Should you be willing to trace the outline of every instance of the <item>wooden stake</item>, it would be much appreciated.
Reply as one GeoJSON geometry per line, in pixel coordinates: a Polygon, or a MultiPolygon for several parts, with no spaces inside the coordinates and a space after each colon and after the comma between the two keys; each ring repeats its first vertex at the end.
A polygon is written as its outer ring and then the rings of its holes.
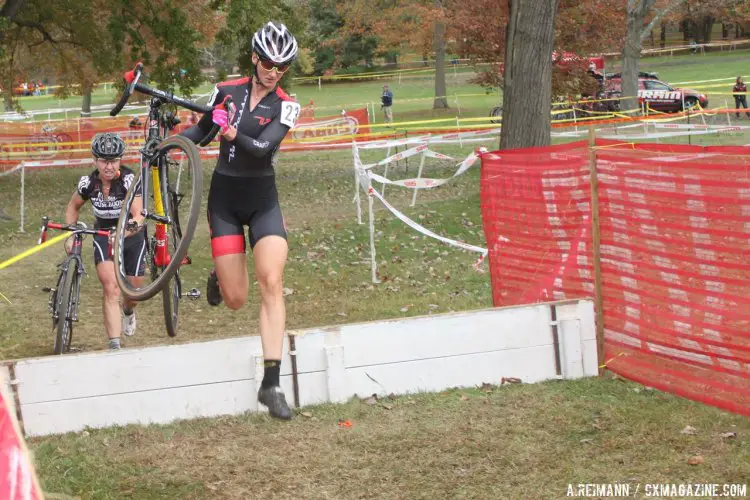
{"type": "Polygon", "coordinates": [[[595,146],[596,134],[593,125],[589,127],[589,160],[591,195],[592,252],[593,256],[594,283],[595,289],[595,314],[598,364],[599,368],[599,375],[603,374],[604,370],[603,366],[604,362],[604,324],[602,288],[601,257],[600,240],[601,242],[599,211],[599,194],[595,146]]]}

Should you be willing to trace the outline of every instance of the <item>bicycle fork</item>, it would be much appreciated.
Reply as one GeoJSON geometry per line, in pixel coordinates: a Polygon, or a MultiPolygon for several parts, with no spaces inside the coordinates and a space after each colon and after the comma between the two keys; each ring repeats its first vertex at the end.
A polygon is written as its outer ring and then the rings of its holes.
{"type": "MultiPolygon", "coordinates": [[[[171,261],[171,256],[169,252],[167,231],[165,224],[157,220],[154,235],[154,264],[158,267],[167,267],[171,261]]],[[[152,183],[154,186],[154,209],[157,216],[161,217],[165,217],[164,203],[158,169],[152,167],[152,183]]],[[[187,292],[180,294],[194,300],[200,298],[200,291],[195,288],[191,288],[187,292]]],[[[191,264],[190,257],[186,255],[180,265],[191,264]]],[[[175,214],[170,213],[168,218],[175,222],[175,214]]],[[[177,203],[172,203],[171,206],[175,207],[177,203]]]]}
{"type": "MultiPolygon", "coordinates": [[[[168,266],[171,261],[171,257],[168,246],[168,237],[165,224],[160,222],[156,222],[154,238],[155,243],[154,258],[155,266],[164,267],[168,266]]],[[[161,187],[158,169],[152,169],[152,184],[155,186],[154,191],[154,206],[156,215],[165,217],[164,202],[161,195],[161,187]]],[[[190,264],[190,259],[187,255],[182,261],[181,265],[190,264]]],[[[175,214],[169,214],[172,219],[175,214]]]]}

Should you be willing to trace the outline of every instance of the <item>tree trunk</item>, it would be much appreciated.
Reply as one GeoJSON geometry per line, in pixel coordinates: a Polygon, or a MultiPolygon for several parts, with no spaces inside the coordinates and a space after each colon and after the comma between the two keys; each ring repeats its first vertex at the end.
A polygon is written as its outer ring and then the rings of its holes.
{"type": "Polygon", "coordinates": [[[665,48],[666,44],[666,25],[665,23],[661,23],[660,42],[660,48],[665,48]]]}
{"type": "Polygon", "coordinates": [[[723,22],[722,23],[722,40],[725,40],[729,38],[728,31],[729,29],[727,23],[723,22]]]}
{"type": "Polygon", "coordinates": [[[702,26],[703,36],[703,43],[710,43],[712,39],[713,23],[714,25],[715,19],[711,16],[706,16],[703,20],[702,26]]]}
{"type": "Polygon", "coordinates": [[[446,109],[449,107],[446,95],[445,60],[445,24],[437,20],[434,27],[435,69],[435,96],[433,109],[446,109]]]}
{"type": "Polygon", "coordinates": [[[682,22],[681,20],[681,24],[683,35],[683,41],[688,43],[690,36],[689,20],[683,20],[682,22]]]}
{"type": "Polygon", "coordinates": [[[622,99],[619,106],[623,110],[630,110],[639,108],[637,95],[639,83],[638,77],[641,48],[641,32],[646,14],[653,4],[653,0],[628,0],[627,17],[627,31],[622,54],[623,61],[622,78],[622,99]]]}
{"type": "Polygon", "coordinates": [[[92,93],[93,85],[85,85],[82,90],[82,104],[80,116],[83,117],[91,117],[91,109],[92,93]]]}
{"type": "Polygon", "coordinates": [[[1,9],[0,10],[0,17],[3,17],[12,20],[15,18],[18,11],[25,0],[5,0],[1,9]]]}
{"type": "Polygon", "coordinates": [[[510,4],[510,13],[506,35],[506,48],[504,64],[503,107],[502,129],[499,149],[526,147],[545,146],[550,145],[550,114],[552,98],[552,55],[554,43],[554,26],[560,0],[508,0],[510,4]]]}
{"type": "Polygon", "coordinates": [[[10,112],[14,111],[12,94],[13,84],[12,71],[9,71],[7,75],[8,76],[3,83],[4,90],[3,88],[2,94],[4,105],[4,112],[10,112]]]}

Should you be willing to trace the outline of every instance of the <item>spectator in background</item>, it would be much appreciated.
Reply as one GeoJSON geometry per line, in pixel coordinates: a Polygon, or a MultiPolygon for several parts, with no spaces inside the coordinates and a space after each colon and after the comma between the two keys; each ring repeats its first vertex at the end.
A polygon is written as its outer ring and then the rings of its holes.
{"type": "Polygon", "coordinates": [[[383,85],[383,92],[381,98],[381,109],[383,109],[386,122],[391,123],[393,122],[392,108],[393,94],[389,89],[388,85],[383,85]]]}
{"type": "MultiPolygon", "coordinates": [[[[739,111],[741,107],[748,109],[747,98],[746,96],[747,88],[741,76],[737,76],[736,83],[733,89],[734,96],[735,102],[735,108],[737,111],[737,118],[740,119],[740,111],[739,111]],[[744,94],[737,94],[739,93],[746,93],[744,94]]],[[[750,118],[750,112],[746,112],[747,117],[750,118]]]]}

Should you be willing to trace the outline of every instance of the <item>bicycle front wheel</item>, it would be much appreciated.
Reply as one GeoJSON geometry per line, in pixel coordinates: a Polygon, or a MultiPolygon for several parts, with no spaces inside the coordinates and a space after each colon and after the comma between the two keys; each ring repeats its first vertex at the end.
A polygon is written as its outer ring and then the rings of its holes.
{"type": "Polygon", "coordinates": [[[185,258],[197,224],[199,212],[203,178],[202,162],[196,146],[189,140],[181,136],[171,136],[160,143],[157,153],[152,161],[149,172],[155,167],[157,174],[152,177],[148,199],[143,199],[143,208],[147,214],[143,222],[147,234],[152,236],[147,265],[159,267],[158,272],[145,273],[146,277],[141,286],[134,286],[127,277],[124,267],[126,227],[131,217],[132,206],[141,191],[143,169],[139,170],[138,178],[129,188],[119,216],[114,243],[114,259],[117,283],[124,296],[132,300],[141,301],[148,300],[167,287],[170,281],[182,264],[185,258]],[[174,192],[174,187],[170,185],[171,170],[178,170],[184,173],[181,187],[185,192],[187,200],[183,200],[183,211],[187,216],[183,226],[179,227],[180,221],[170,213],[170,191],[174,192]],[[176,231],[180,234],[179,242],[174,245],[169,243],[176,231]],[[155,217],[162,217],[159,222],[155,217]]]}
{"type": "MultiPolygon", "coordinates": [[[[182,240],[182,233],[179,214],[179,208],[184,198],[180,190],[182,172],[174,168],[168,171],[168,189],[167,206],[169,214],[173,221],[169,228],[168,241],[170,255],[175,253],[182,240]]],[[[179,267],[162,291],[163,307],[167,334],[171,337],[177,336],[179,315],[179,305],[182,295],[182,284],[179,267]]],[[[182,264],[189,262],[187,257],[182,264]]]]}
{"type": "Polygon", "coordinates": [[[57,315],[56,334],[54,349],[55,355],[60,355],[69,351],[73,328],[72,324],[75,307],[75,301],[74,292],[77,288],[74,281],[78,279],[77,266],[77,261],[73,259],[69,263],[67,269],[62,273],[60,282],[61,288],[57,290],[55,307],[57,315]]]}
{"type": "Polygon", "coordinates": [[[163,305],[165,321],[167,332],[170,337],[177,336],[179,315],[179,304],[182,293],[182,286],[179,269],[162,291],[163,297],[163,305]]]}

